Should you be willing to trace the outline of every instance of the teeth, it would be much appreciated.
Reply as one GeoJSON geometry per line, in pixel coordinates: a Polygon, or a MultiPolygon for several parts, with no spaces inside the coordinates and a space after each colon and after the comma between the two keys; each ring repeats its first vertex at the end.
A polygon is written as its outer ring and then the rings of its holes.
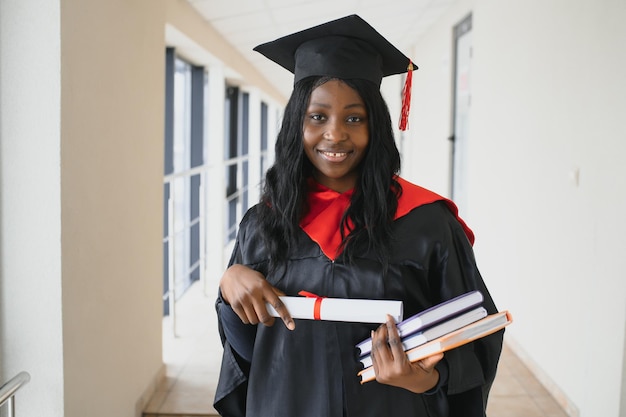
{"type": "Polygon", "coordinates": [[[340,153],[338,152],[322,152],[325,154],[331,157],[341,157],[345,155],[347,154],[343,152],[340,153]]]}

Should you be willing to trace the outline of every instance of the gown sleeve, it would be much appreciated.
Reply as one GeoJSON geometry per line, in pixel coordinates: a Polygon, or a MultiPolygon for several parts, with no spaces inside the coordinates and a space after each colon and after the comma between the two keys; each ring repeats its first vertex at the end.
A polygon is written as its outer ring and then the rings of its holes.
{"type": "MultiPolygon", "coordinates": [[[[447,405],[449,416],[480,417],[485,415],[489,391],[494,380],[501,351],[504,329],[494,334],[447,352],[444,357],[448,367],[447,394],[447,405]]],[[[468,291],[480,290],[484,298],[483,306],[490,315],[498,311],[477,267],[472,245],[458,220],[446,209],[447,222],[440,242],[434,247],[432,255],[432,267],[429,274],[429,284],[435,298],[445,300],[468,291]]],[[[425,400],[440,402],[434,396],[425,400]]],[[[435,204],[441,208],[443,204],[435,204]]]]}
{"type": "Polygon", "coordinates": [[[244,324],[239,317],[234,311],[231,306],[226,303],[223,299],[220,291],[216,305],[218,316],[220,333],[223,344],[226,339],[232,348],[245,363],[249,364],[252,360],[252,354],[256,333],[256,326],[244,324]]]}
{"type": "MultiPolygon", "coordinates": [[[[218,318],[218,328],[223,348],[222,364],[214,401],[214,407],[222,416],[235,417],[244,417],[246,412],[246,393],[252,353],[256,335],[256,325],[244,324],[228,304],[223,299],[220,291],[215,304],[218,318]]],[[[228,266],[244,263],[241,244],[245,241],[245,226],[247,215],[242,222],[228,266]]]]}

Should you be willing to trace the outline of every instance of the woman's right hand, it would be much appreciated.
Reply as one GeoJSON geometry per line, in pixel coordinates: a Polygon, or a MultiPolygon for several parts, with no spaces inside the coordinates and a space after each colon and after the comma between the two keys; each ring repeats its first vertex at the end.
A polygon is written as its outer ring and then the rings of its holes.
{"type": "Polygon", "coordinates": [[[261,273],[243,265],[234,264],[226,270],[220,282],[220,288],[222,297],[245,324],[256,324],[260,323],[271,327],[276,319],[268,313],[266,303],[271,304],[279,315],[287,328],[291,330],[295,329],[295,323],[280,298],[285,293],[270,285],[261,273]]]}

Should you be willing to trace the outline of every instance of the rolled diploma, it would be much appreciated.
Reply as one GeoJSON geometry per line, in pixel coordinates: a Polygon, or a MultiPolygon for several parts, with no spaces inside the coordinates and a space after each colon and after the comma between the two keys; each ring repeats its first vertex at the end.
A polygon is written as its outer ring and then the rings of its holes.
{"type": "MultiPolygon", "coordinates": [[[[320,320],[371,323],[384,323],[387,319],[386,314],[391,315],[396,322],[402,321],[403,313],[403,306],[402,301],[390,300],[351,299],[337,298],[322,298],[320,309],[320,320]]],[[[316,298],[299,296],[281,296],[280,298],[293,318],[296,319],[314,319],[314,313],[316,298]]],[[[280,317],[275,309],[267,302],[268,312],[275,317],[280,317]]]]}

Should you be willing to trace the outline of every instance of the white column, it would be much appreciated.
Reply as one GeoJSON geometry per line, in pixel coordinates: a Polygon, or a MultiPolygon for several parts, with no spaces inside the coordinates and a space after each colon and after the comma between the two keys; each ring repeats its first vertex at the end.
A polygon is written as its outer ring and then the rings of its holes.
{"type": "Polygon", "coordinates": [[[0,326],[3,336],[0,340],[0,367],[3,384],[23,370],[30,373],[31,381],[16,394],[16,411],[22,416],[64,417],[64,372],[62,306],[61,231],[61,145],[60,122],[61,106],[60,1],[0,1],[0,140],[0,326]]]}
{"type": "Polygon", "coordinates": [[[248,180],[249,188],[249,204],[254,205],[259,201],[260,195],[260,185],[261,181],[260,168],[261,126],[261,97],[257,88],[248,89],[249,93],[249,141],[248,145],[249,153],[249,176],[248,180]]]}
{"type": "Polygon", "coordinates": [[[225,259],[229,259],[224,249],[225,233],[225,190],[224,145],[224,107],[225,81],[224,68],[218,64],[208,67],[209,94],[207,98],[208,108],[206,136],[207,134],[207,142],[205,160],[208,164],[207,177],[205,224],[207,240],[206,245],[206,290],[216,288],[225,267],[225,259]]]}

